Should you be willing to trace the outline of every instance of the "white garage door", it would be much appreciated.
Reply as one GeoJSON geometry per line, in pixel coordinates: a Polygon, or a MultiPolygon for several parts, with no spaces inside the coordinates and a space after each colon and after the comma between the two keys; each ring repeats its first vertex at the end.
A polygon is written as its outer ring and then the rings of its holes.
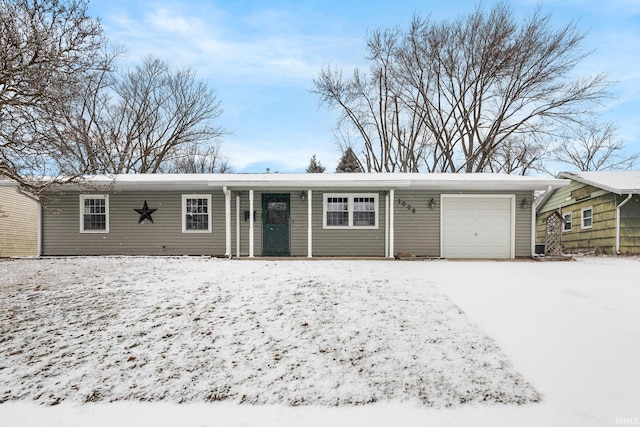
{"type": "Polygon", "coordinates": [[[482,196],[442,195],[441,227],[442,225],[441,242],[442,256],[446,258],[513,258],[514,248],[513,244],[514,234],[513,214],[514,197],[509,195],[505,196],[482,196]]]}

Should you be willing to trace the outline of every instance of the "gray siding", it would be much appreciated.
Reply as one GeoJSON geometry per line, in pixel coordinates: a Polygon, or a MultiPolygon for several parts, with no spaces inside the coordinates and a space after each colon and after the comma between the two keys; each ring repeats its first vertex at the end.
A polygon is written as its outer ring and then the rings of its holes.
{"type": "Polygon", "coordinates": [[[515,209],[515,256],[518,258],[522,258],[531,257],[532,253],[532,229],[533,225],[532,220],[533,211],[532,207],[533,199],[533,192],[516,192],[515,209]],[[526,199],[527,203],[526,207],[522,207],[522,202],[526,199]]]}
{"type": "MultiPolygon", "coordinates": [[[[307,201],[302,201],[300,197],[300,191],[288,192],[290,191],[273,191],[269,192],[261,191],[254,191],[254,210],[255,214],[254,229],[254,256],[260,256],[263,254],[262,249],[262,195],[267,193],[272,194],[290,194],[290,250],[291,256],[307,256],[307,201]]],[[[235,257],[238,252],[237,248],[236,207],[236,197],[240,196],[240,256],[249,256],[249,246],[250,224],[249,219],[245,220],[245,212],[249,212],[250,208],[249,191],[243,191],[241,192],[235,192],[232,201],[232,253],[235,257]]]]}
{"type": "Polygon", "coordinates": [[[80,217],[79,194],[75,192],[58,194],[43,202],[43,255],[225,255],[224,195],[220,192],[207,193],[212,195],[212,233],[182,233],[182,196],[183,192],[133,192],[109,194],[109,233],[80,233],[80,217]],[[151,209],[158,208],[152,215],[154,223],[147,221],[138,224],[139,215],[133,208],[142,208],[145,199],[151,209]]]}
{"type": "MultiPolygon", "coordinates": [[[[384,199],[386,193],[379,193],[379,227],[376,231],[368,229],[364,230],[353,229],[327,230],[323,229],[323,191],[313,191],[312,196],[313,222],[312,247],[313,256],[385,256],[384,199]]],[[[273,191],[254,191],[254,209],[255,213],[254,232],[254,255],[259,256],[263,255],[262,246],[262,195],[267,193],[278,194],[290,194],[290,250],[291,256],[303,257],[308,255],[308,200],[302,200],[300,190],[293,191],[275,190],[273,191]]],[[[240,196],[240,256],[249,256],[249,241],[250,225],[249,221],[245,221],[245,211],[249,211],[249,191],[235,192],[232,204],[232,254],[237,255],[236,204],[235,197],[240,196]]],[[[358,191],[339,190],[340,193],[358,193],[358,191]]],[[[305,198],[308,193],[304,190],[305,198]]]]}
{"type": "MultiPolygon", "coordinates": [[[[182,233],[182,196],[185,192],[141,192],[113,193],[109,195],[109,233],[80,233],[80,217],[79,194],[75,192],[59,194],[44,202],[43,223],[43,255],[201,255],[224,256],[226,247],[225,212],[225,198],[221,190],[198,194],[212,194],[212,233],[182,233]],[[138,224],[139,216],[133,208],[141,208],[145,200],[151,209],[158,208],[153,214],[154,224],[147,221],[138,224]]],[[[313,190],[312,201],[313,212],[312,255],[319,257],[342,256],[385,257],[386,229],[385,191],[372,192],[355,189],[341,189],[337,191],[313,190]],[[378,194],[378,229],[325,229],[323,225],[324,193],[357,194],[378,194]]],[[[390,200],[390,208],[394,210],[394,253],[407,252],[420,256],[440,257],[440,192],[415,190],[411,191],[396,191],[394,200],[390,200]],[[432,198],[435,204],[433,208],[428,207],[432,198]]],[[[290,252],[292,256],[308,256],[308,202],[300,197],[301,191],[275,190],[271,193],[290,194],[290,252]]],[[[249,211],[249,191],[232,192],[231,203],[231,255],[238,255],[237,235],[240,234],[240,256],[248,256],[251,214],[245,221],[245,211],[249,211]],[[236,203],[237,196],[240,201],[239,212],[236,203]]],[[[531,255],[531,208],[520,208],[523,198],[532,199],[532,192],[520,192],[516,194],[515,217],[515,257],[527,257],[531,255]]],[[[262,256],[262,191],[254,191],[254,256],[262,256]]],[[[469,194],[514,194],[478,192],[469,194]]]]}
{"type": "Polygon", "coordinates": [[[440,193],[421,191],[396,191],[392,206],[394,210],[394,235],[395,239],[394,246],[394,255],[400,252],[407,252],[416,256],[435,257],[440,257],[440,193]],[[432,198],[434,202],[434,207],[430,209],[429,204],[432,198]]]}
{"type": "MultiPolygon", "coordinates": [[[[408,252],[417,256],[440,257],[440,194],[453,194],[449,192],[396,191],[393,203],[395,220],[395,227],[394,231],[395,237],[394,252],[408,252]],[[435,204],[433,209],[428,206],[432,198],[435,204]]],[[[520,257],[531,257],[532,211],[531,206],[533,198],[533,192],[515,192],[515,256],[520,257]],[[525,198],[528,202],[526,209],[520,206],[525,198]]],[[[458,194],[514,194],[514,193],[460,192],[458,194]]]]}
{"type": "Polygon", "coordinates": [[[382,192],[342,189],[338,191],[313,191],[313,256],[348,256],[385,257],[385,201],[386,193],[382,192]],[[323,202],[325,193],[356,194],[360,193],[369,194],[378,194],[379,224],[377,229],[323,229],[323,202]]]}
{"type": "MultiPolygon", "coordinates": [[[[240,256],[249,256],[249,237],[251,214],[248,219],[245,219],[245,212],[248,212],[250,207],[248,192],[240,192],[240,206],[240,256]]],[[[261,193],[254,192],[254,239],[254,248],[261,248],[261,223],[262,219],[261,204],[261,193]]],[[[233,223],[232,228],[233,232],[237,234],[235,223],[236,214],[235,213],[235,198],[232,207],[232,213],[233,223]]],[[[233,255],[236,256],[238,252],[236,241],[237,241],[236,234],[232,238],[233,255]]],[[[262,255],[259,249],[254,252],[256,256],[262,255]]]]}

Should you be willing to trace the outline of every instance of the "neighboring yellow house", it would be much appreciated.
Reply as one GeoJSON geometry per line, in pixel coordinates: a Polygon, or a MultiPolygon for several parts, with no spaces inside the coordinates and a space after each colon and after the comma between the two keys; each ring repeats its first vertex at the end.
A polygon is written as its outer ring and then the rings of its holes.
{"type": "Polygon", "coordinates": [[[571,180],[570,185],[548,191],[539,202],[537,208],[536,241],[541,244],[545,243],[546,219],[555,212],[559,213],[564,221],[562,228],[562,246],[564,252],[597,252],[607,254],[640,255],[640,171],[599,171],[597,172],[563,172],[557,177],[571,180]]]}
{"type": "Polygon", "coordinates": [[[23,256],[39,256],[40,212],[39,201],[31,196],[20,191],[18,184],[14,181],[6,179],[0,175],[0,257],[23,256]]]}

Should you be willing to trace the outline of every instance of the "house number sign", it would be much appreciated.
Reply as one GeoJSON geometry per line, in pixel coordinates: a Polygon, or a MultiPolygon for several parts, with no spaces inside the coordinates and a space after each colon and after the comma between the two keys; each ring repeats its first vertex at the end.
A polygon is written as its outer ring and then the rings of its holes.
{"type": "Polygon", "coordinates": [[[416,213],[416,210],[412,205],[401,199],[398,199],[398,203],[403,207],[405,207],[414,214],[416,213]]]}

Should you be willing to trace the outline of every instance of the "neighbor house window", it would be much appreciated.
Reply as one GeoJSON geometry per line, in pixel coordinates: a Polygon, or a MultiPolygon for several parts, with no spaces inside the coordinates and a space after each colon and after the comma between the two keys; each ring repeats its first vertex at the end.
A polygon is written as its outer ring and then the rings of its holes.
{"type": "Polygon", "coordinates": [[[568,213],[563,214],[564,222],[563,227],[563,231],[567,232],[572,230],[572,213],[570,212],[568,213]]]}
{"type": "Polygon", "coordinates": [[[204,233],[211,232],[211,195],[182,195],[182,218],[183,232],[204,233]]]}
{"type": "Polygon", "coordinates": [[[587,207],[589,208],[583,208],[581,211],[581,228],[586,229],[592,228],[593,222],[593,211],[592,207],[587,207]]]}
{"type": "Polygon", "coordinates": [[[324,194],[323,228],[378,228],[378,194],[324,194]]]}
{"type": "Polygon", "coordinates": [[[109,199],[107,195],[80,195],[80,233],[109,233],[109,199]]]}

